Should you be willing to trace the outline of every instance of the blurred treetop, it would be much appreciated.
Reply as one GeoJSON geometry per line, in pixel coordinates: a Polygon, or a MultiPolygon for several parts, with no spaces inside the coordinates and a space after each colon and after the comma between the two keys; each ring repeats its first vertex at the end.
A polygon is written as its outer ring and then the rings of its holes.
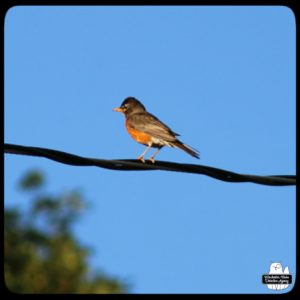
{"type": "Polygon", "coordinates": [[[25,175],[19,185],[23,191],[32,193],[33,198],[31,202],[29,212],[22,211],[18,208],[10,208],[5,210],[5,229],[4,233],[5,243],[4,263],[5,269],[5,282],[8,289],[13,292],[20,293],[127,293],[128,285],[116,278],[109,276],[98,270],[94,270],[88,263],[89,249],[81,245],[72,232],[72,225],[80,215],[86,207],[86,202],[78,191],[73,191],[55,196],[46,194],[43,190],[44,184],[44,175],[38,171],[33,171],[25,175]]]}

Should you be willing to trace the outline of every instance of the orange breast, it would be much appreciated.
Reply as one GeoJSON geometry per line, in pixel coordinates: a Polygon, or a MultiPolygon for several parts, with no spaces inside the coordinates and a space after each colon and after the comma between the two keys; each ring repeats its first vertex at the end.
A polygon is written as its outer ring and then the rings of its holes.
{"type": "Polygon", "coordinates": [[[148,145],[151,140],[151,136],[147,134],[137,130],[129,126],[127,119],[125,123],[128,132],[134,140],[141,144],[148,145]]]}

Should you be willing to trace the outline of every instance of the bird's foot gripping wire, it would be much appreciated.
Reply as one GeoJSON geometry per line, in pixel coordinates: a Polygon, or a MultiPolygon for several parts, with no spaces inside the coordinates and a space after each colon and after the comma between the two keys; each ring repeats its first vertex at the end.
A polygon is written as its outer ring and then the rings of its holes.
{"type": "Polygon", "coordinates": [[[144,156],[151,147],[151,144],[149,144],[142,154],[138,157],[138,161],[139,160],[143,163],[145,163],[144,156]]]}
{"type": "Polygon", "coordinates": [[[149,160],[151,162],[154,164],[155,162],[154,157],[150,157],[149,160]]]}
{"type": "Polygon", "coordinates": [[[154,157],[156,156],[162,147],[159,147],[149,159],[154,165],[155,162],[154,157]]]}
{"type": "Polygon", "coordinates": [[[145,163],[145,161],[142,155],[137,158],[137,159],[143,163],[145,163]]]}
{"type": "MultiPolygon", "coordinates": [[[[143,163],[145,163],[145,158],[144,160],[143,156],[139,156],[137,159],[143,163]]],[[[150,163],[151,161],[154,165],[155,161],[153,157],[152,157],[150,157],[149,159],[150,163]]]]}

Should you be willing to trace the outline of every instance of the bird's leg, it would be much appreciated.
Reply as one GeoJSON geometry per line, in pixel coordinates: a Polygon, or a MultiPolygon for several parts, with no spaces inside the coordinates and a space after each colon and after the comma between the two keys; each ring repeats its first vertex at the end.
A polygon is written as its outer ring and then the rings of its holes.
{"type": "Polygon", "coordinates": [[[149,144],[148,146],[144,151],[138,158],[138,160],[143,161],[141,162],[145,163],[145,160],[143,158],[144,156],[151,147],[152,144],[149,144]]]}
{"type": "Polygon", "coordinates": [[[156,156],[162,147],[159,147],[149,159],[152,163],[155,163],[154,157],[156,156]]]}

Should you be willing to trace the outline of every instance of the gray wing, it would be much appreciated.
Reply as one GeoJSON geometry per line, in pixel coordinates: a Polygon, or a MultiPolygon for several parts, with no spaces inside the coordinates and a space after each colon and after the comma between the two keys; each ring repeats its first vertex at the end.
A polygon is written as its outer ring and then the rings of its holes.
{"type": "Polygon", "coordinates": [[[160,138],[166,141],[173,142],[177,141],[177,140],[176,136],[180,135],[174,132],[166,125],[159,120],[153,115],[149,113],[145,114],[146,113],[137,113],[132,115],[128,118],[128,122],[131,127],[135,129],[150,135],[157,138],[160,138]]]}

